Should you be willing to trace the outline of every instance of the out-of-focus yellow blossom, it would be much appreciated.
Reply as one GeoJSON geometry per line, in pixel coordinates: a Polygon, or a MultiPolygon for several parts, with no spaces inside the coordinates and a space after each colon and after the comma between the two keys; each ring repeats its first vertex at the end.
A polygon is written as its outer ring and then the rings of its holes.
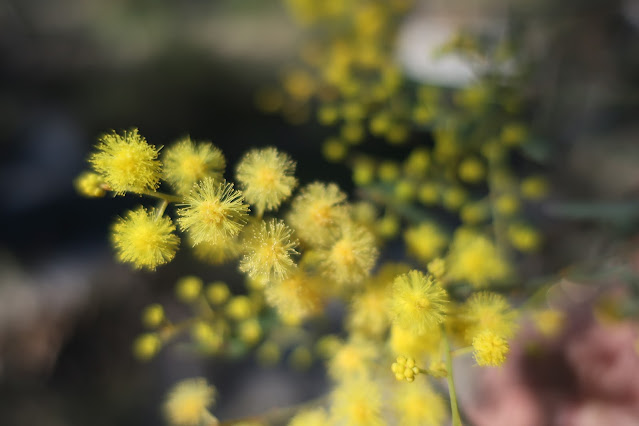
{"type": "Polygon", "coordinates": [[[442,199],[444,207],[450,210],[455,211],[461,208],[461,207],[465,202],[468,196],[467,192],[462,187],[458,186],[453,186],[446,189],[443,194],[442,199]]]}
{"type": "Polygon", "coordinates": [[[347,122],[342,126],[340,135],[343,140],[350,144],[356,144],[360,143],[363,139],[365,135],[364,127],[358,122],[353,121],[351,122],[347,122]]]}
{"type": "Polygon", "coordinates": [[[418,226],[407,229],[403,236],[409,253],[419,260],[425,263],[440,255],[442,251],[446,246],[447,242],[447,238],[437,225],[431,222],[421,222],[418,226]]]}
{"type": "Polygon", "coordinates": [[[338,109],[331,105],[322,105],[318,110],[318,120],[320,124],[326,125],[330,125],[335,124],[339,117],[339,113],[338,109]]]}
{"type": "Polygon", "coordinates": [[[165,318],[164,308],[159,304],[153,304],[148,306],[143,310],[142,315],[142,322],[146,328],[156,328],[164,322],[165,318]]]}
{"type": "Polygon", "coordinates": [[[542,176],[531,176],[524,179],[521,183],[520,189],[522,196],[528,199],[533,200],[538,200],[544,198],[548,193],[549,189],[549,185],[547,180],[542,176]]]}
{"type": "Polygon", "coordinates": [[[548,337],[554,337],[561,331],[565,321],[565,314],[561,311],[554,309],[544,309],[532,313],[532,319],[537,330],[545,336],[548,337]]]}
{"type": "Polygon", "coordinates": [[[293,368],[300,370],[305,370],[309,368],[313,362],[313,357],[311,351],[305,346],[298,346],[290,353],[289,361],[293,368]]]}
{"type": "Polygon", "coordinates": [[[413,270],[396,278],[392,286],[392,294],[390,310],[394,323],[417,334],[423,334],[431,331],[444,321],[448,302],[448,294],[432,276],[428,276],[417,270],[413,270]]]}
{"type": "Polygon", "coordinates": [[[375,175],[375,167],[373,162],[365,159],[359,159],[354,162],[353,168],[353,180],[355,184],[363,186],[370,184],[373,180],[375,175]]]}
{"type": "Polygon", "coordinates": [[[400,169],[397,163],[393,161],[383,161],[379,166],[378,173],[380,181],[388,182],[392,182],[398,179],[400,175],[400,169]]]}
{"type": "Polygon", "coordinates": [[[506,299],[502,296],[498,294],[490,292],[480,292],[472,294],[461,307],[459,311],[459,316],[465,329],[465,338],[466,342],[471,343],[474,337],[480,333],[487,330],[505,338],[512,338],[517,328],[517,314],[511,307],[506,299]]]}
{"type": "Polygon", "coordinates": [[[509,275],[509,268],[507,263],[501,256],[493,243],[483,235],[462,230],[458,230],[455,234],[446,260],[447,268],[447,279],[454,281],[466,281],[476,288],[484,287],[493,282],[503,281],[509,275]]]}
{"type": "Polygon", "coordinates": [[[155,333],[146,333],[141,335],[136,338],[133,344],[133,353],[137,359],[143,361],[147,361],[153,358],[160,350],[162,346],[162,342],[159,336],[155,333]]]}
{"type": "Polygon", "coordinates": [[[481,366],[500,366],[505,362],[507,353],[509,352],[509,346],[507,341],[502,337],[498,335],[492,330],[483,330],[472,339],[472,345],[474,350],[473,354],[478,365],[481,366]]]}
{"type": "Polygon", "coordinates": [[[210,177],[217,181],[221,180],[226,164],[222,151],[209,142],[194,143],[188,136],[173,145],[166,150],[163,155],[164,169],[163,171],[164,179],[168,182],[180,193],[188,193],[192,188],[195,183],[207,177],[210,177]]]}
{"type": "Polygon", "coordinates": [[[534,228],[521,224],[513,224],[508,227],[508,237],[513,247],[523,252],[531,252],[537,250],[541,243],[541,236],[534,228]]]}
{"type": "Polygon", "coordinates": [[[323,274],[341,284],[359,284],[362,280],[368,276],[377,259],[378,253],[375,243],[374,237],[365,227],[350,222],[346,222],[341,225],[334,241],[324,248],[318,250],[318,254],[322,260],[321,265],[323,269],[323,274]]]}
{"type": "Polygon", "coordinates": [[[447,416],[447,407],[443,398],[438,394],[424,380],[409,386],[397,386],[392,392],[392,403],[398,415],[398,424],[405,426],[439,426],[445,423],[447,416]]]}
{"type": "Polygon", "coordinates": [[[511,216],[518,212],[520,207],[520,201],[513,195],[505,194],[500,196],[499,196],[495,202],[495,207],[498,213],[504,216],[511,216]]]}
{"type": "Polygon", "coordinates": [[[216,243],[225,241],[238,235],[245,223],[248,209],[248,205],[244,203],[244,198],[241,192],[234,190],[232,183],[214,181],[211,177],[206,179],[195,185],[190,194],[186,199],[186,206],[177,210],[180,217],[178,221],[183,231],[189,231],[192,242],[196,245],[203,242],[216,243]]]}
{"type": "Polygon", "coordinates": [[[215,305],[219,305],[225,303],[229,299],[230,295],[230,291],[226,283],[221,281],[217,281],[210,284],[206,287],[205,293],[208,300],[215,305]]]}
{"type": "Polygon", "coordinates": [[[301,320],[319,313],[322,307],[322,301],[318,279],[303,272],[304,271],[298,270],[283,280],[278,282],[274,282],[265,288],[266,299],[271,306],[276,307],[281,316],[290,316],[298,318],[301,320]]]}
{"type": "Polygon", "coordinates": [[[144,138],[139,134],[137,128],[129,131],[124,131],[122,135],[116,133],[104,134],[98,139],[97,152],[93,153],[89,160],[95,170],[104,180],[108,187],[118,195],[122,195],[126,192],[142,193],[148,191],[154,191],[159,183],[161,171],[161,164],[157,159],[159,151],[155,146],[148,144],[144,138]]]}
{"type": "Polygon", "coordinates": [[[331,424],[342,426],[384,426],[381,410],[382,406],[381,391],[377,383],[371,380],[362,378],[346,381],[339,384],[333,392],[332,396],[331,415],[332,420],[331,424]]]}
{"type": "Polygon", "coordinates": [[[283,153],[272,147],[261,149],[255,149],[246,153],[238,165],[236,175],[241,189],[247,202],[254,206],[258,216],[262,215],[264,211],[276,210],[284,200],[288,198],[297,184],[297,180],[294,176],[295,168],[295,163],[287,154],[283,153]]]}
{"type": "Polygon", "coordinates": [[[389,320],[387,312],[387,305],[390,293],[388,286],[367,286],[365,291],[354,296],[347,317],[347,326],[351,333],[360,334],[374,338],[379,338],[384,334],[389,325],[389,320]]]}
{"type": "Polygon", "coordinates": [[[328,415],[324,409],[325,408],[319,408],[309,409],[298,412],[293,418],[289,421],[288,426],[324,426],[330,423],[329,422],[328,415]]]}
{"type": "Polygon", "coordinates": [[[335,138],[329,138],[323,143],[322,148],[322,152],[325,158],[329,161],[333,162],[337,162],[343,160],[346,156],[348,152],[348,148],[339,139],[335,138]]]}
{"type": "Polygon", "coordinates": [[[406,179],[402,179],[395,184],[394,189],[394,194],[397,200],[401,202],[408,202],[412,201],[415,197],[416,189],[414,183],[406,179]]]}
{"type": "Polygon", "coordinates": [[[291,212],[288,217],[288,221],[295,230],[300,239],[311,244],[320,244],[328,242],[331,238],[331,231],[348,218],[348,210],[345,203],[346,196],[337,185],[314,182],[303,188],[299,195],[293,200],[291,212]]]}
{"type": "Polygon", "coordinates": [[[258,348],[256,353],[258,361],[263,365],[267,366],[271,366],[276,364],[280,361],[281,355],[281,351],[279,346],[275,342],[271,341],[266,341],[258,348]]]}
{"type": "Polygon", "coordinates": [[[175,290],[176,295],[180,301],[187,302],[187,303],[195,301],[201,293],[203,283],[201,279],[197,277],[193,276],[188,276],[182,278],[177,282],[175,290]]]}
{"type": "Polygon", "coordinates": [[[463,222],[467,224],[474,225],[478,224],[488,219],[490,212],[489,205],[482,201],[478,201],[480,202],[467,203],[463,206],[460,212],[460,217],[463,222]]]}
{"type": "Polygon", "coordinates": [[[484,165],[479,159],[472,157],[464,159],[460,164],[458,172],[461,179],[466,182],[471,183],[477,183],[482,181],[485,176],[486,170],[484,165]]]}
{"type": "Polygon", "coordinates": [[[239,324],[239,328],[238,333],[241,340],[245,343],[251,345],[255,345],[261,338],[263,333],[262,328],[259,322],[255,319],[251,318],[239,324]]]}
{"type": "Polygon", "coordinates": [[[374,345],[363,340],[353,340],[340,346],[329,361],[328,366],[328,371],[330,376],[337,381],[349,380],[355,378],[368,376],[372,367],[377,354],[377,350],[374,345]]]}
{"type": "Polygon", "coordinates": [[[430,155],[427,149],[421,148],[415,148],[410,154],[406,160],[404,164],[404,171],[407,176],[414,178],[423,178],[426,174],[428,170],[430,163],[430,155]]]}
{"type": "Polygon", "coordinates": [[[213,325],[208,322],[202,321],[197,321],[191,328],[191,335],[201,351],[207,354],[216,354],[222,346],[224,342],[222,334],[213,327],[213,325]]]}
{"type": "Polygon", "coordinates": [[[134,267],[155,270],[157,266],[170,262],[174,257],[179,245],[180,240],[174,232],[176,229],[170,218],[166,216],[159,216],[155,210],[147,211],[142,206],[135,210],[129,211],[124,218],[120,218],[113,226],[111,241],[116,250],[118,260],[127,263],[132,263],[134,267]]]}
{"type": "Polygon", "coordinates": [[[319,356],[325,359],[331,359],[337,351],[343,344],[343,343],[336,335],[332,334],[328,334],[323,336],[318,339],[315,345],[315,350],[319,356]]]}
{"type": "Polygon", "coordinates": [[[441,336],[441,332],[439,327],[435,327],[427,331],[423,334],[416,334],[411,330],[405,329],[395,324],[391,328],[391,332],[389,341],[392,352],[397,355],[404,355],[412,357],[416,359],[422,359],[425,357],[435,358],[440,356],[441,336]]]}
{"type": "Polygon", "coordinates": [[[77,192],[83,196],[96,198],[105,196],[106,192],[103,186],[105,183],[101,176],[96,173],[90,172],[85,171],[78,176],[74,181],[74,186],[77,192]]]}
{"type": "Polygon", "coordinates": [[[287,73],[284,78],[284,89],[294,98],[301,101],[305,101],[315,92],[315,82],[312,76],[307,71],[300,69],[294,70],[287,73]]]}
{"type": "Polygon", "coordinates": [[[509,146],[515,146],[519,145],[526,139],[528,135],[528,131],[526,127],[523,123],[508,123],[503,126],[500,135],[500,139],[504,145],[509,146]]]}
{"type": "Polygon", "coordinates": [[[239,321],[248,319],[252,315],[253,311],[253,307],[249,298],[243,295],[235,296],[230,299],[226,307],[226,312],[229,318],[239,321]]]}
{"type": "Polygon", "coordinates": [[[438,185],[432,182],[424,182],[418,189],[417,196],[418,200],[424,204],[428,205],[432,205],[437,203],[440,197],[440,189],[438,185]]]}
{"type": "Polygon", "coordinates": [[[398,233],[400,228],[400,223],[399,219],[396,215],[387,213],[377,222],[376,228],[379,235],[384,238],[391,238],[395,237],[398,233]]]}
{"type": "Polygon", "coordinates": [[[441,280],[444,276],[446,272],[446,261],[442,258],[438,257],[429,262],[427,265],[428,272],[436,278],[436,279],[441,280]]]}
{"type": "Polygon", "coordinates": [[[251,235],[245,242],[246,252],[240,263],[240,270],[246,273],[252,278],[259,278],[267,281],[285,279],[296,266],[292,258],[296,253],[297,241],[291,239],[292,231],[283,221],[273,219],[267,222],[263,221],[253,229],[251,235]]]}
{"type": "MultiPolygon", "coordinates": [[[[216,391],[214,387],[208,384],[204,378],[193,378],[184,380],[176,384],[169,392],[163,407],[165,416],[169,423],[176,426],[196,426],[203,424],[203,420],[211,416],[206,409],[214,403],[216,391]]],[[[213,425],[216,423],[209,423],[208,424],[213,425]]]]}

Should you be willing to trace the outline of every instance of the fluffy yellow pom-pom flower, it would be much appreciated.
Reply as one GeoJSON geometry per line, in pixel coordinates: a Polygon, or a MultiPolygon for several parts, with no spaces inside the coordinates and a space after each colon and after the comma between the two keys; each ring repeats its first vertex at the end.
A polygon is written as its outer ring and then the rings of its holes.
{"type": "Polygon", "coordinates": [[[364,340],[354,340],[340,346],[334,354],[328,364],[328,371],[330,376],[337,381],[341,381],[361,377],[367,377],[372,367],[378,351],[374,345],[364,340]]]}
{"type": "Polygon", "coordinates": [[[194,245],[204,242],[215,243],[221,242],[236,236],[241,230],[245,223],[248,209],[248,205],[244,203],[244,198],[241,192],[233,189],[233,183],[217,182],[209,177],[195,185],[191,193],[186,199],[186,206],[178,210],[180,217],[178,221],[182,229],[189,232],[194,245]]]}
{"type": "Polygon", "coordinates": [[[188,193],[192,188],[195,183],[207,177],[210,177],[217,181],[221,180],[226,164],[224,156],[221,150],[209,142],[194,143],[189,137],[185,137],[177,142],[165,151],[163,156],[164,166],[164,179],[168,182],[180,193],[188,193]]]}
{"type": "Polygon", "coordinates": [[[252,279],[262,279],[267,281],[284,279],[295,266],[292,256],[298,253],[295,248],[298,244],[297,240],[291,240],[292,230],[283,222],[275,218],[267,222],[263,221],[255,226],[245,244],[246,252],[240,263],[240,271],[247,273],[252,279]]]}
{"type": "Polygon", "coordinates": [[[95,173],[91,172],[82,172],[74,181],[74,185],[78,193],[79,193],[83,196],[93,198],[103,197],[106,192],[102,185],[105,184],[101,176],[95,173]]]}
{"type": "Polygon", "coordinates": [[[488,330],[492,331],[498,335],[508,338],[513,336],[517,328],[517,313],[513,311],[507,300],[501,295],[489,292],[478,292],[469,297],[469,298],[460,309],[459,316],[465,328],[465,340],[470,343],[474,337],[483,331],[488,330]]]}
{"type": "Polygon", "coordinates": [[[350,222],[346,222],[341,226],[333,243],[326,247],[318,251],[318,257],[323,260],[321,262],[324,274],[338,283],[345,284],[359,284],[362,280],[368,276],[377,259],[378,251],[375,245],[375,239],[372,233],[362,226],[350,222]]]}
{"type": "Polygon", "coordinates": [[[509,275],[509,269],[508,265],[499,253],[495,245],[489,239],[484,236],[474,232],[460,229],[456,233],[446,261],[447,269],[447,279],[454,281],[466,281],[476,288],[483,287],[491,283],[504,280],[509,275]]]}
{"type": "Polygon", "coordinates": [[[145,139],[139,134],[137,128],[130,131],[124,131],[122,135],[116,133],[106,134],[100,137],[97,147],[98,152],[92,154],[89,160],[96,172],[100,174],[106,183],[116,194],[121,195],[127,192],[135,192],[140,193],[157,188],[161,171],[161,164],[157,159],[159,150],[147,143],[145,139]]]}
{"type": "Polygon", "coordinates": [[[395,323],[399,326],[420,335],[430,331],[444,321],[448,302],[448,294],[433,277],[416,270],[412,270],[406,274],[399,275],[393,282],[391,304],[391,314],[395,323]]]}
{"type": "Polygon", "coordinates": [[[297,181],[293,175],[295,170],[295,163],[287,154],[279,152],[273,147],[262,149],[255,149],[248,152],[237,166],[237,179],[247,201],[255,206],[258,216],[262,216],[263,212],[277,209],[283,201],[291,195],[297,181]]]}
{"type": "MultiPolygon", "coordinates": [[[[213,404],[216,391],[214,387],[208,384],[204,378],[193,378],[184,380],[176,384],[168,394],[164,406],[164,412],[167,419],[172,425],[181,426],[195,426],[203,424],[203,420],[211,417],[207,410],[208,407],[213,404]]],[[[210,422],[206,424],[214,424],[216,423],[210,422]]]]}
{"type": "Polygon", "coordinates": [[[143,268],[154,270],[157,266],[167,263],[173,259],[178,248],[180,239],[174,233],[176,228],[169,217],[163,216],[158,217],[154,210],[148,211],[141,207],[135,210],[128,212],[124,218],[120,218],[114,225],[111,239],[117,253],[117,258],[122,262],[131,263],[137,268],[143,268]]]}
{"type": "Polygon", "coordinates": [[[293,201],[292,210],[288,218],[289,223],[296,231],[299,238],[311,244],[319,244],[324,243],[331,239],[331,232],[342,220],[347,220],[348,212],[345,204],[346,196],[337,185],[314,182],[305,187],[293,201]]]}
{"type": "Polygon", "coordinates": [[[447,241],[447,237],[435,223],[424,222],[415,227],[411,227],[405,232],[404,237],[409,253],[422,262],[427,262],[439,255],[446,245],[447,241]]]}
{"type": "Polygon", "coordinates": [[[507,353],[509,352],[509,346],[507,341],[502,337],[490,330],[484,330],[473,338],[472,344],[474,351],[473,353],[478,365],[483,366],[500,366],[505,362],[507,353]]]}
{"type": "Polygon", "coordinates": [[[376,382],[368,379],[360,378],[343,382],[334,391],[332,397],[333,402],[331,408],[332,419],[335,420],[329,424],[355,426],[381,426],[385,424],[381,414],[382,404],[381,391],[376,382]]]}
{"type": "Polygon", "coordinates": [[[319,290],[320,284],[318,279],[298,270],[290,275],[282,281],[273,283],[264,289],[267,302],[272,306],[276,308],[281,316],[298,318],[300,320],[313,315],[319,313],[322,307],[322,303],[321,294],[319,290]]]}
{"type": "Polygon", "coordinates": [[[429,386],[426,381],[421,381],[410,386],[399,386],[391,392],[392,398],[392,403],[397,413],[399,424],[403,426],[438,426],[444,424],[447,414],[447,408],[444,399],[429,386]]]}

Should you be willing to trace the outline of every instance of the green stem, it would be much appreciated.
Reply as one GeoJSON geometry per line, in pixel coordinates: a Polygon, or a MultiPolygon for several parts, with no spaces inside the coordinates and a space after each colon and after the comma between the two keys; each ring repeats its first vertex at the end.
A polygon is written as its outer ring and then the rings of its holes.
{"type": "Polygon", "coordinates": [[[141,195],[143,195],[151,197],[160,199],[168,202],[168,203],[172,202],[179,203],[183,202],[183,199],[177,196],[176,196],[169,194],[156,191],[146,191],[141,193],[141,195]]]}
{"type": "Polygon", "coordinates": [[[450,353],[452,357],[455,357],[467,354],[472,352],[475,349],[471,346],[466,346],[468,347],[461,348],[451,351],[451,353],[450,353]]]}
{"type": "Polygon", "coordinates": [[[158,219],[162,217],[169,203],[169,201],[165,199],[163,199],[160,204],[157,210],[156,217],[158,219]]]}
{"type": "Polygon", "coordinates": [[[461,418],[459,413],[453,373],[453,367],[450,346],[445,330],[442,329],[445,348],[446,364],[448,372],[447,378],[449,393],[451,407],[452,423],[453,426],[462,426],[461,418]]]}

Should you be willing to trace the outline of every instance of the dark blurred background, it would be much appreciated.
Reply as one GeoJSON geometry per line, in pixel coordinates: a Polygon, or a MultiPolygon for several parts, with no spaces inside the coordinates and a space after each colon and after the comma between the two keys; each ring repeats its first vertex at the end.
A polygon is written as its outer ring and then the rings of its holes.
{"type": "MultiPolygon", "coordinates": [[[[184,135],[211,140],[223,150],[230,165],[250,146],[276,145],[298,160],[298,176],[303,183],[316,179],[336,181],[351,190],[350,173],[344,166],[327,164],[318,154],[327,131],[311,123],[294,127],[278,116],[265,116],[254,107],[255,92],[264,85],[273,83],[286,65],[294,62],[301,35],[278,1],[58,0],[0,0],[0,305],[0,425],[161,425],[160,401],[167,388],[180,378],[203,374],[225,390],[215,411],[222,419],[254,414],[274,405],[298,402],[318,394],[325,385],[319,367],[303,374],[285,370],[285,366],[269,370],[256,369],[250,359],[230,370],[176,351],[165,351],[150,363],[140,364],[131,356],[130,343],[141,330],[139,316],[143,306],[156,301],[171,305],[172,285],[184,270],[200,275],[206,280],[237,280],[232,269],[205,268],[183,252],[158,274],[136,272],[114,262],[108,243],[108,227],[118,214],[141,201],[132,197],[83,200],[73,191],[72,180],[82,169],[96,137],[106,131],[138,127],[152,145],[165,145],[184,135]]],[[[552,156],[546,165],[555,186],[569,198],[582,200],[635,201],[639,188],[639,37],[639,2],[599,0],[507,3],[496,0],[469,4],[462,1],[422,1],[409,17],[411,23],[441,22],[448,31],[467,25],[483,28],[521,26],[533,63],[528,90],[538,94],[537,127],[552,144],[552,156]]],[[[574,226],[559,221],[553,231],[571,229],[575,238],[616,234],[601,217],[587,217],[574,226]]],[[[592,256],[592,247],[582,248],[573,245],[560,261],[592,256]]]]}

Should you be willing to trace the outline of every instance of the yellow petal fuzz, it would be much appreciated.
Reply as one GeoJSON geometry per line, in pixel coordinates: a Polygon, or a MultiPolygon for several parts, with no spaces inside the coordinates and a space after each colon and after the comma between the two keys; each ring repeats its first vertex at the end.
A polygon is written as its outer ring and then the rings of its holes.
{"type": "Polygon", "coordinates": [[[295,163],[287,154],[279,152],[273,147],[262,149],[255,149],[248,152],[237,166],[237,179],[247,201],[255,207],[258,216],[262,215],[264,211],[276,210],[284,200],[290,196],[297,183],[297,179],[293,176],[295,169],[295,163]]]}
{"type": "Polygon", "coordinates": [[[220,181],[226,165],[225,159],[220,149],[216,147],[210,142],[200,142],[196,144],[189,137],[185,137],[177,142],[165,151],[163,156],[164,166],[164,179],[168,182],[181,194],[187,194],[192,188],[195,183],[208,177],[212,178],[216,181],[220,181]]]}
{"type": "Polygon", "coordinates": [[[246,220],[248,207],[244,202],[242,193],[233,189],[233,183],[217,182],[211,178],[207,178],[195,185],[190,194],[186,199],[186,206],[178,210],[180,217],[178,221],[182,230],[189,231],[191,239],[194,245],[206,242],[215,244],[234,237],[239,234],[246,220]]]}
{"type": "Polygon", "coordinates": [[[195,378],[182,381],[175,385],[168,394],[164,406],[164,412],[166,417],[170,424],[177,426],[195,426],[199,425],[208,413],[207,408],[214,403],[214,399],[216,391],[214,387],[209,385],[204,378],[195,378]]]}
{"type": "Polygon", "coordinates": [[[174,257],[179,245],[179,238],[174,234],[175,226],[169,217],[163,216],[158,217],[155,211],[147,211],[141,207],[136,210],[129,211],[125,217],[118,220],[114,225],[111,239],[117,253],[117,257],[121,262],[132,263],[134,267],[154,270],[158,266],[170,262],[174,257]]]}
{"type": "Polygon", "coordinates": [[[161,164],[157,159],[159,150],[147,143],[145,139],[139,134],[137,128],[129,131],[125,131],[120,135],[114,132],[100,137],[96,152],[92,154],[89,160],[96,172],[101,176],[108,187],[118,195],[122,195],[126,192],[132,192],[141,193],[155,190],[159,182],[161,170],[161,164]]]}

